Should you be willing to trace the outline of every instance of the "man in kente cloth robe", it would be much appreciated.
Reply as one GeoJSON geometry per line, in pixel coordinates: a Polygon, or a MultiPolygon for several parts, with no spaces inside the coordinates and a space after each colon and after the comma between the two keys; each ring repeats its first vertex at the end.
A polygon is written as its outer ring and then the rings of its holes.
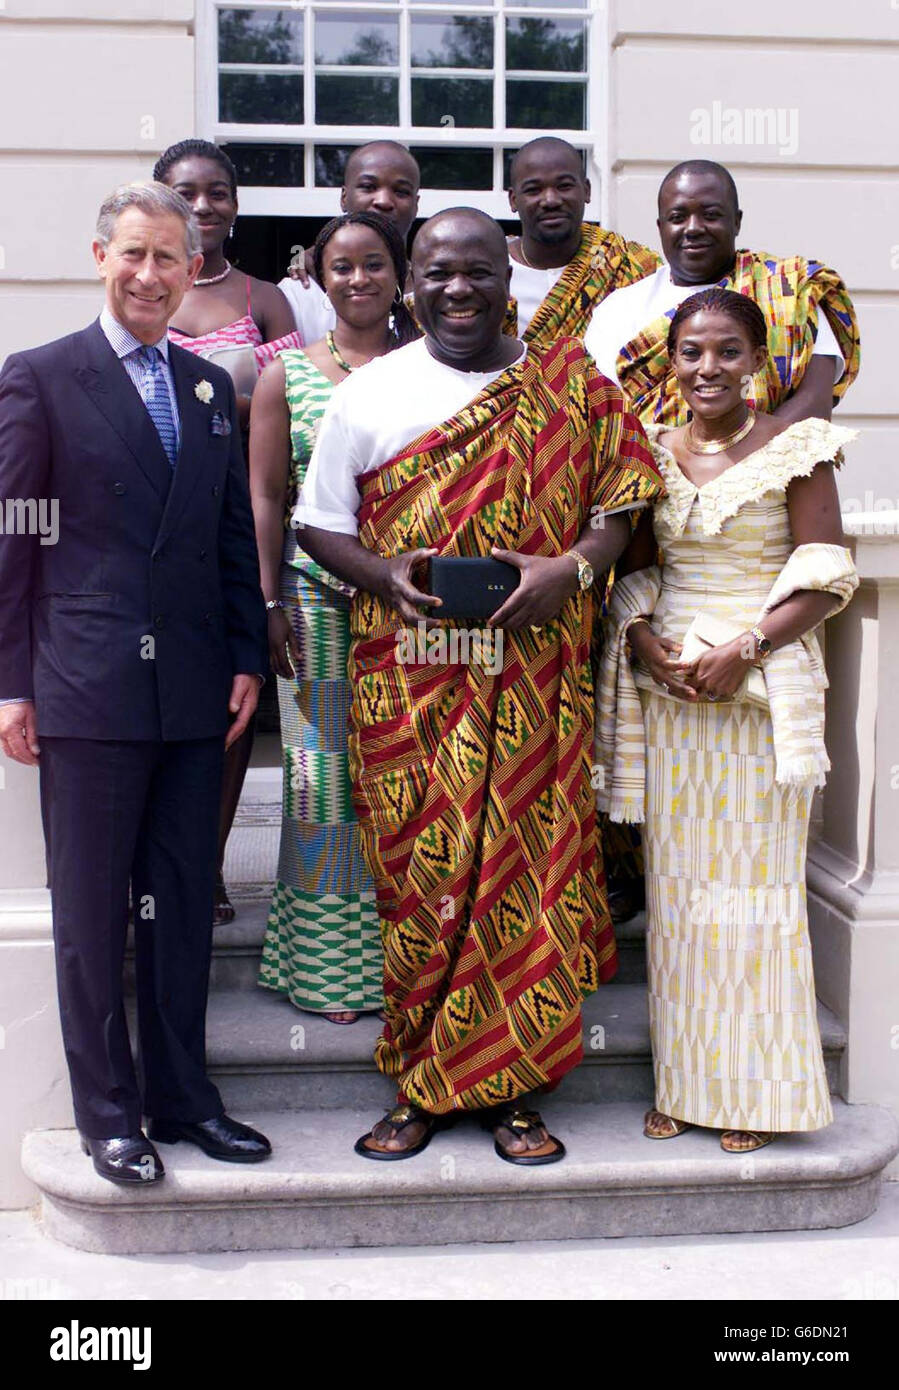
{"type": "Polygon", "coordinates": [[[522,226],[521,235],[508,239],[512,268],[510,313],[506,330],[528,342],[540,342],[547,348],[562,336],[582,337],[597,306],[611,293],[654,272],[660,263],[657,253],[597,225],[583,222],[584,209],[592,194],[579,151],[562,139],[546,136],[530,141],[516,153],[511,163],[509,201],[522,226]]]}
{"type": "Polygon", "coordinates": [[[769,326],[768,363],[752,381],[749,402],[792,423],[811,416],[830,419],[832,407],[845,393],[859,370],[859,331],[854,309],[843,282],[834,270],[801,256],[780,257],[736,248],[742,217],[735,182],[726,167],[710,161],[694,160],[677,165],[667,174],[659,189],[657,224],[666,263],[644,280],[610,294],[594,312],[583,341],[604,375],[619,383],[643,422],[679,426],[688,420],[667,351],[667,333],[674,313],[684,298],[715,285],[749,295],[761,307],[769,326]]]}
{"type": "MultiPolygon", "coordinates": [[[[830,419],[832,408],[858,374],[859,336],[855,313],[844,284],[833,270],[799,256],[780,258],[767,253],[736,249],[742,218],[735,182],[726,167],[708,160],[691,160],[675,166],[663,179],[658,196],[658,226],[665,262],[653,274],[606,297],[594,312],[583,339],[603,376],[619,383],[642,422],[680,426],[688,417],[667,352],[667,333],[675,311],[688,296],[715,285],[747,294],[759,304],[770,326],[766,367],[751,382],[750,403],[792,422],[811,416],[830,419]]],[[[643,857],[637,827],[611,823],[601,816],[612,920],[624,922],[644,905],[643,857]]]]}
{"type": "Polygon", "coordinates": [[[411,255],[416,309],[426,337],[359,368],[333,393],[294,516],[306,552],[357,590],[351,613],[351,768],[363,846],[376,883],[384,946],[386,1024],[374,1054],[380,1070],[398,1082],[398,1105],[355,1145],[363,1156],[392,1161],[420,1152],[444,1118],[465,1111],[485,1113],[499,1155],[514,1162],[554,1162],[565,1147],[549,1135],[529,1098],[553,1086],[582,1059],[581,1001],[615,972],[616,952],[607,909],[591,778],[594,705],[589,653],[595,603],[605,574],[627,541],[636,511],[664,492],[641,429],[618,390],[600,377],[578,340],[528,348],[503,333],[510,269],[505,239],[496,222],[474,209],[453,209],[434,216],[419,232],[411,255]],[[456,635],[472,621],[423,626],[440,618],[436,600],[423,591],[427,558],[434,555],[499,557],[520,571],[520,584],[492,617],[490,659],[454,660],[452,647],[428,660],[410,633],[456,635]]]}

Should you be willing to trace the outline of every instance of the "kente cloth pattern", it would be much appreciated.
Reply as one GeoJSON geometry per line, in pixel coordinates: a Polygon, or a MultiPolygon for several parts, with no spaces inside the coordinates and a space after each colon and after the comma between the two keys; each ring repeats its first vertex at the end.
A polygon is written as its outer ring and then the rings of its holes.
{"type": "Polygon", "coordinates": [[[801,588],[832,592],[835,609],[843,606],[857,583],[848,550],[820,543],[793,547],[786,496],[790,478],[809,475],[820,460],[839,460],[841,447],[854,433],[820,420],[803,420],[698,490],[680,471],[672,455],[655,441],[652,448],[669,490],[653,511],[655,533],[666,563],[629,575],[615,585],[598,693],[598,759],[604,768],[601,801],[615,816],[642,821],[646,867],[648,980],[656,1107],[664,1113],[704,1127],[807,1132],[827,1125],[832,1116],[819,1036],[807,915],[805,872],[809,812],[814,789],[825,771],[823,669],[814,632],[777,650],[763,664],[771,711],[738,701],[692,704],[667,695],[638,665],[632,674],[620,632],[629,613],[644,612],[658,634],[679,642],[696,612],[710,612],[750,628],[769,604],[801,588]],[[786,721],[796,737],[779,741],[777,725],[786,721]]]}
{"type": "MultiPolygon", "coordinates": [[[[579,592],[541,630],[504,633],[501,663],[488,646],[475,661],[454,660],[452,649],[435,653],[443,663],[405,659],[402,621],[379,597],[360,591],[352,603],[350,764],[364,847],[377,888],[385,953],[386,1026],[375,1051],[378,1068],[398,1080],[401,1097],[433,1113],[488,1107],[556,1082],[581,1059],[581,1000],[616,970],[615,944],[607,909],[591,784],[593,706],[589,652],[595,598],[579,592]]],[[[547,352],[537,349],[498,377],[464,409],[383,465],[360,476],[360,540],[385,558],[419,547],[435,547],[444,555],[489,555],[492,545],[532,555],[558,556],[572,546],[597,508],[625,507],[657,497],[661,486],[641,429],[617,389],[600,377],[580,343],[564,338],[547,352]]]]}
{"type": "Polygon", "coordinates": [[[279,353],[285,369],[287,399],[290,408],[291,468],[287,493],[285,519],[284,564],[302,570],[309,576],[349,597],[354,593],[353,587],[338,579],[312,560],[303,550],[301,544],[301,530],[292,525],[292,517],[317,438],[323,412],[334,389],[334,383],[317,368],[302,349],[289,349],[279,353]]]}
{"type": "MultiPolygon", "coordinates": [[[[602,770],[597,804],[617,821],[640,822],[644,817],[644,790],[648,783],[639,689],[649,689],[667,699],[639,664],[632,670],[626,651],[624,628],[631,615],[646,614],[656,634],[679,643],[696,613],[706,612],[749,629],[763,620],[764,613],[801,588],[832,594],[834,614],[847,604],[859,582],[850,552],[845,546],[815,543],[793,547],[786,492],[791,479],[810,475],[820,461],[841,465],[843,448],[857,433],[812,417],[792,424],[763,446],[697,489],[679,468],[672,454],[657,441],[661,428],[649,426],[651,446],[668,491],[653,510],[654,536],[664,555],[664,565],[639,570],[616,582],[613,590],[597,693],[596,761],[602,770]]],[[[824,742],[824,698],[827,682],[818,639],[813,631],[771,653],[763,665],[778,785],[813,788],[822,785],[829,763],[824,742]]]]}
{"type": "MultiPolygon", "coordinates": [[[[595,224],[583,223],[581,245],[559,279],[541,303],[522,337],[525,342],[548,348],[558,339],[564,337],[582,338],[596,305],[612,292],[654,273],[662,263],[657,254],[639,243],[624,238],[595,224]]],[[[517,308],[510,304],[503,330],[517,337],[517,308]]]]}
{"type": "MultiPolygon", "coordinates": [[[[817,262],[798,257],[781,259],[762,252],[739,250],[733,272],[718,282],[720,286],[754,298],[768,322],[768,359],[765,368],[753,378],[749,404],[762,411],[772,412],[797,389],[812,357],[820,312],[825,312],[844,357],[845,372],[833,389],[834,404],[841,399],[858,374],[860,363],[860,339],[856,314],[844,284],[835,272],[817,262]]],[[[674,307],[648,326],[620,351],[616,365],[620,385],[644,424],[656,423],[672,427],[686,424],[689,418],[667,350],[668,331],[675,311],[674,307]]]]}
{"type": "Polygon", "coordinates": [[[656,1109],[702,1127],[809,1132],[831,1123],[832,1115],[818,1026],[806,900],[805,863],[812,789],[783,788],[776,781],[770,716],[751,705],[690,704],[641,689],[648,765],[646,822],[643,839],[647,870],[647,966],[656,1109]]]}
{"type": "MultiPolygon", "coordinates": [[[[279,594],[300,648],[301,661],[294,680],[278,679],[282,753],[282,816],[278,871],[263,947],[258,983],[286,995],[296,1007],[315,1012],[379,1010],[383,996],[383,957],[374,885],[362,854],[348,767],[347,734],[350,698],[347,664],[349,645],[349,599],[318,577],[318,569],[296,547],[296,532],[287,528],[279,594]]],[[[316,427],[334,386],[301,351],[284,352],[286,398],[290,409],[292,446],[288,491],[290,503],[302,484],[315,438],[316,427]]]]}

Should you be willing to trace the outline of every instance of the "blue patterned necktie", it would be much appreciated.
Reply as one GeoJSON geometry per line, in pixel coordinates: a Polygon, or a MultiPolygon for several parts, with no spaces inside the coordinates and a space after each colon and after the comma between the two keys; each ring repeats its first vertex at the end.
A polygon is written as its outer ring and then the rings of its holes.
{"type": "Polygon", "coordinates": [[[139,350],[147,371],[143,395],[144,402],[153,421],[172,468],[176,463],[178,451],[177,431],[168,387],[161,364],[161,353],[156,345],[144,345],[139,350]]]}

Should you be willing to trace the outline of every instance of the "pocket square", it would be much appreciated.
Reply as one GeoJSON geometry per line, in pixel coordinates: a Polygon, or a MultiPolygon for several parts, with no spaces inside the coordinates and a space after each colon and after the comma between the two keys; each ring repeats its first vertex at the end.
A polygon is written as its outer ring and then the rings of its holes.
{"type": "Polygon", "coordinates": [[[231,434],[232,430],[231,422],[221,411],[217,410],[211,417],[210,426],[210,433],[214,435],[227,436],[231,434]]]}

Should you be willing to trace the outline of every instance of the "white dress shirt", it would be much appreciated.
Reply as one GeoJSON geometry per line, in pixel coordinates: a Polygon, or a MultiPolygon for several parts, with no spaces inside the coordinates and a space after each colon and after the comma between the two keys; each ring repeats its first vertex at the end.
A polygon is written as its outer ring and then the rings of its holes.
{"type": "MultiPolygon", "coordinates": [[[[152,376],[141,351],[145,345],[117,320],[105,305],[99,317],[100,327],[125,369],[142,400],[146,401],[146,389],[152,376]]],[[[176,391],[169,358],[170,341],[166,330],[166,335],[153,345],[161,352],[163,361],[159,364],[169,393],[178,446],[180,448],[181,428],[176,391]]]]}

